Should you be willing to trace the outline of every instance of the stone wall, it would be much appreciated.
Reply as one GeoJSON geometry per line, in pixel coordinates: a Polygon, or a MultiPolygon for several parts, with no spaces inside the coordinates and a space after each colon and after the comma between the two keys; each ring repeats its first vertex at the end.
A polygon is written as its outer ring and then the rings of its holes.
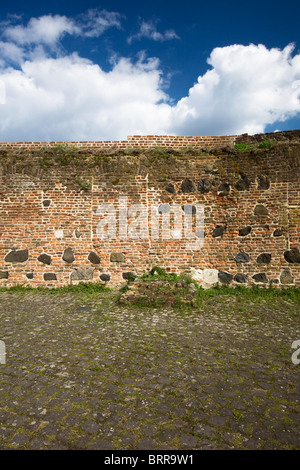
{"type": "Polygon", "coordinates": [[[206,287],[220,283],[231,285],[272,284],[277,286],[300,285],[300,154],[299,131],[267,135],[262,139],[258,136],[233,136],[218,138],[210,137],[134,136],[129,138],[124,147],[78,143],[69,147],[52,143],[47,145],[27,143],[2,144],[0,154],[0,284],[9,286],[14,284],[60,286],[82,281],[105,282],[117,285],[133,273],[140,275],[156,266],[164,267],[168,272],[189,273],[206,287]],[[181,208],[183,214],[188,213],[193,224],[193,246],[187,238],[183,219],[180,237],[171,217],[171,233],[165,223],[174,207],[181,208]],[[99,238],[99,230],[104,216],[98,208],[108,204],[115,209],[116,222],[114,235],[99,238]],[[197,231],[197,211],[204,209],[204,241],[202,231],[197,231]],[[249,142],[250,150],[236,152],[233,145],[237,142],[249,142]],[[257,143],[263,140],[277,140],[277,144],[270,148],[258,148],[257,143]],[[131,209],[137,203],[148,210],[143,219],[131,209]],[[152,233],[153,219],[160,222],[158,234],[152,233]],[[209,147],[210,151],[200,150],[209,147]]]}

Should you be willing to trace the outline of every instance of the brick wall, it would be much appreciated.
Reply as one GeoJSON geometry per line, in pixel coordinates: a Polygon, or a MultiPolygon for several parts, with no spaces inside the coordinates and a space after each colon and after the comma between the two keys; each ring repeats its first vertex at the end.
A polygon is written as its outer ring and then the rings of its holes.
{"type": "Polygon", "coordinates": [[[81,148],[114,149],[125,149],[134,147],[145,148],[157,146],[170,147],[176,149],[184,147],[191,147],[196,148],[223,146],[234,144],[237,136],[179,136],[157,135],[149,135],[143,136],[137,135],[128,136],[127,140],[119,141],[85,141],[81,142],[73,141],[65,142],[61,141],[45,142],[0,142],[0,149],[36,149],[36,150],[49,147],[51,148],[64,145],[81,148]]]}
{"type": "Polygon", "coordinates": [[[10,286],[15,284],[57,286],[84,281],[121,283],[130,271],[140,275],[158,265],[166,268],[168,272],[189,272],[202,283],[249,284],[300,285],[300,151],[299,134],[285,133],[286,139],[278,138],[277,133],[267,137],[271,140],[278,140],[278,144],[269,149],[254,149],[242,152],[233,150],[233,143],[245,141],[255,145],[254,136],[205,137],[129,136],[125,142],[106,142],[68,143],[79,149],[67,152],[55,143],[2,143],[0,153],[0,285],[10,286]],[[110,224],[110,237],[101,224],[105,217],[104,203],[114,210],[115,224],[110,224]],[[169,214],[175,207],[179,210],[182,223],[180,235],[171,215],[170,233],[167,226],[169,214]],[[175,151],[183,147],[224,147],[210,152],[175,151]],[[123,149],[135,147],[146,151],[104,154],[101,149],[123,149]],[[189,240],[184,225],[183,214],[189,214],[193,238],[189,240]],[[204,211],[204,240],[201,230],[197,230],[198,214],[204,211]],[[167,153],[151,148],[157,146],[170,148],[167,153]],[[158,219],[158,233],[150,230],[158,219]]]}

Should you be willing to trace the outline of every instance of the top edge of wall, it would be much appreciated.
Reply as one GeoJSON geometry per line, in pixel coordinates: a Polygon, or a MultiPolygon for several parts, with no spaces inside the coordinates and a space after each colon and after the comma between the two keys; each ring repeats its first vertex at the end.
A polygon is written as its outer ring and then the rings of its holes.
{"type": "Polygon", "coordinates": [[[111,140],[103,141],[39,141],[33,142],[29,141],[17,142],[0,142],[0,149],[40,149],[46,147],[71,146],[80,148],[115,149],[123,149],[135,147],[146,148],[157,146],[174,148],[175,149],[185,147],[201,148],[205,147],[210,148],[233,146],[237,143],[251,143],[260,142],[266,140],[270,140],[287,143],[292,142],[300,142],[300,129],[298,130],[278,131],[278,132],[250,135],[246,134],[236,135],[191,136],[154,135],[131,135],[127,136],[127,140],[119,140],[115,141],[111,140]]]}

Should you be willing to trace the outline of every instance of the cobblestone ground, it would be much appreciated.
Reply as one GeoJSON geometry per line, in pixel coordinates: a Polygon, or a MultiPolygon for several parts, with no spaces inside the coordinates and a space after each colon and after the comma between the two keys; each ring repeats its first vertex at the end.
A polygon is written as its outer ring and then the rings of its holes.
{"type": "Polygon", "coordinates": [[[22,294],[2,292],[0,296],[0,338],[6,344],[6,364],[0,365],[0,449],[102,449],[111,450],[246,449],[300,449],[299,377],[300,367],[292,362],[292,342],[300,339],[299,304],[282,298],[256,301],[225,295],[206,299],[202,307],[192,311],[138,308],[116,305],[112,293],[88,294],[50,294],[32,293],[22,294]]]}

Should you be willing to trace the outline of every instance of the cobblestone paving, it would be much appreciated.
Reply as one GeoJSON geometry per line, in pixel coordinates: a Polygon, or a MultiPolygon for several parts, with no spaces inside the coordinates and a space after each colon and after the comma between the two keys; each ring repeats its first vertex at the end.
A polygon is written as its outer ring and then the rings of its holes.
{"type": "Polygon", "coordinates": [[[23,294],[1,292],[0,297],[0,338],[6,345],[6,364],[0,364],[0,449],[93,449],[120,450],[237,449],[300,449],[299,377],[300,366],[292,363],[292,342],[300,338],[299,305],[290,300],[258,301],[222,296],[206,300],[201,308],[191,311],[177,311],[170,308],[159,310],[116,305],[110,292],[96,295],[35,293],[23,294]]]}

